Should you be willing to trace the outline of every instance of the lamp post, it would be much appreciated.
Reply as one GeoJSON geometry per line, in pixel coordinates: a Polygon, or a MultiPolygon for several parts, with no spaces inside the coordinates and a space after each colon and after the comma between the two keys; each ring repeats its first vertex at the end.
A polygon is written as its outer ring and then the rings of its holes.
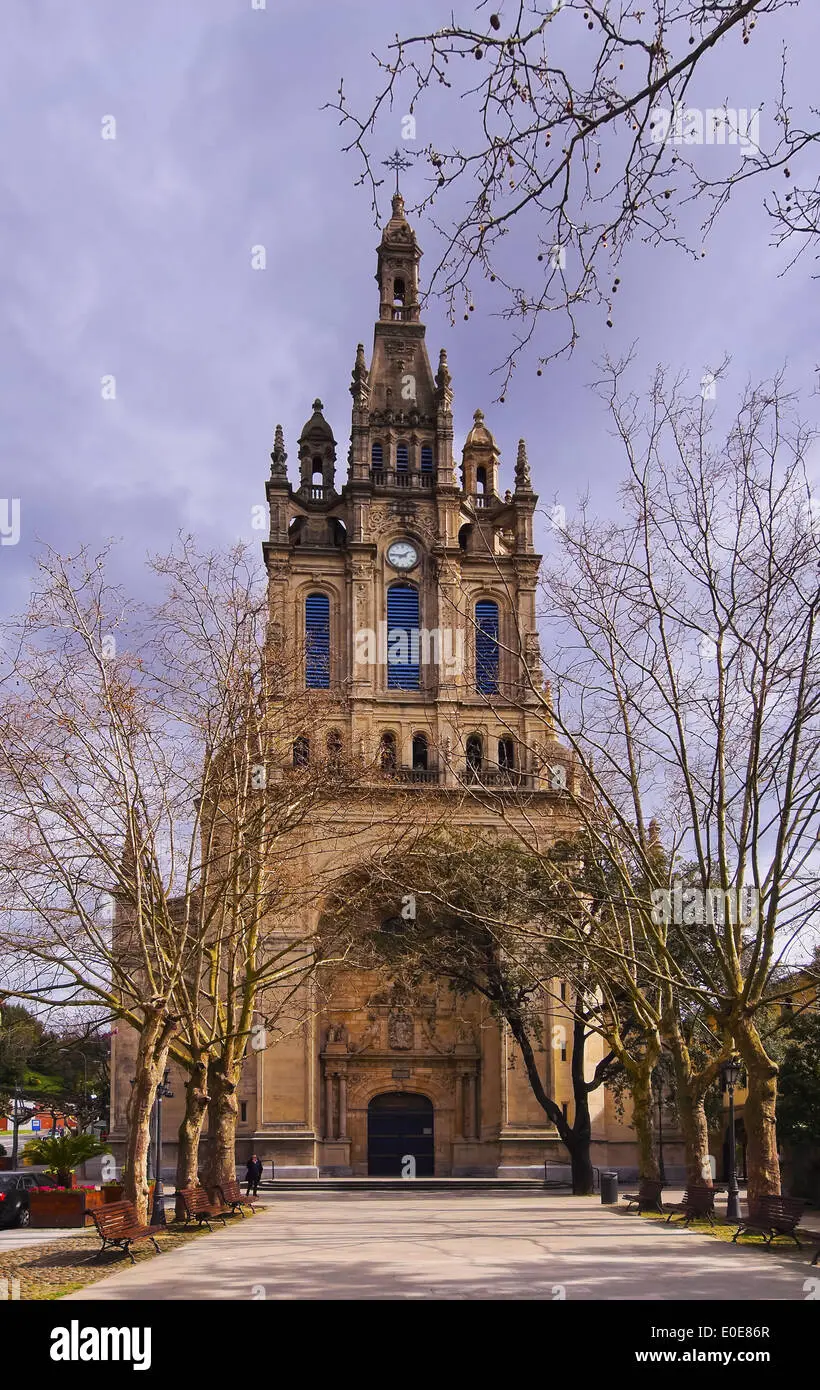
{"type": "MultiPolygon", "coordinates": [[[[81,1049],[65,1047],[59,1049],[59,1053],[71,1055],[76,1054],[82,1057],[84,1065],[83,1101],[88,1102],[88,1079],[87,1056],[81,1049]]],[[[84,1132],[85,1125],[77,1132],[84,1132]]]]}
{"type": "Polygon", "coordinates": [[[721,1065],[721,1074],[724,1090],[728,1092],[729,1100],[729,1166],[726,1217],[729,1222],[740,1221],[739,1196],[736,1168],[736,1148],[734,1090],[738,1083],[741,1071],[740,1059],[734,1054],[721,1065]]]}
{"type": "Polygon", "coordinates": [[[12,1101],[13,1111],[12,1120],[13,1128],[12,1151],[12,1169],[16,1169],[18,1164],[19,1148],[19,1129],[24,1108],[23,1103],[20,1097],[20,1088],[19,1083],[15,1085],[14,1096],[12,1101]]]}
{"type": "Polygon", "coordinates": [[[166,1069],[162,1080],[157,1086],[155,1107],[155,1146],[154,1179],[155,1183],[151,1219],[151,1224],[157,1226],[165,1226],[167,1222],[164,1204],[164,1191],[162,1181],[162,1102],[164,1098],[172,1098],[174,1094],[168,1085],[169,1069],[166,1069]]]}
{"type": "Polygon", "coordinates": [[[88,1080],[87,1057],[85,1053],[78,1048],[71,1048],[66,1047],[58,1049],[61,1054],[76,1054],[82,1057],[84,1065],[84,1084],[83,1088],[85,1098],[88,1094],[88,1080]]]}

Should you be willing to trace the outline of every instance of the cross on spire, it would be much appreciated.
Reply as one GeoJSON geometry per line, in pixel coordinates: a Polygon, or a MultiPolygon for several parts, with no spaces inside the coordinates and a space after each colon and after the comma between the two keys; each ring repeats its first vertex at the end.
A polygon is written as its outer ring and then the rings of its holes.
{"type": "Polygon", "coordinates": [[[389,158],[382,162],[384,166],[394,170],[396,175],[396,194],[400,194],[399,181],[400,172],[411,167],[412,160],[404,154],[397,148],[389,158]]]}

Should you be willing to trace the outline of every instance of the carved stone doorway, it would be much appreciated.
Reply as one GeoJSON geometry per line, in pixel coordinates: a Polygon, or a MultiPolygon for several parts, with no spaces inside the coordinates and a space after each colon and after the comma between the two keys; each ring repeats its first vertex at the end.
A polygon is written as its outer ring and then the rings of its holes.
{"type": "Polygon", "coordinates": [[[434,1173],[434,1111],[432,1103],[428,1098],[418,1094],[389,1092],[373,1097],[368,1107],[368,1176],[399,1177],[413,1170],[407,1159],[415,1160],[415,1177],[432,1177],[434,1173]]]}

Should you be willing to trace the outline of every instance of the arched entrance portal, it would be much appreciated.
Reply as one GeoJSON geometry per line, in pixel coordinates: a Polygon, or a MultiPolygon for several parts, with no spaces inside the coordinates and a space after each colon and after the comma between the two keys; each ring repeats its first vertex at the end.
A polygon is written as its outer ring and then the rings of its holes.
{"type": "Polygon", "coordinates": [[[384,1093],[373,1098],[368,1107],[368,1175],[384,1177],[400,1177],[407,1168],[405,1161],[411,1155],[415,1160],[415,1176],[431,1178],[434,1174],[434,1112],[432,1102],[422,1095],[409,1093],[384,1093]]]}

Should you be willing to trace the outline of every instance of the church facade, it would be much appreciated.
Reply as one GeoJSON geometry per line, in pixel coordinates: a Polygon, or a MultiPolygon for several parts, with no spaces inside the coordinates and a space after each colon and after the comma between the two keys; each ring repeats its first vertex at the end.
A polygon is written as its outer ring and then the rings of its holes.
{"type": "MultiPolygon", "coordinates": [[[[451,375],[444,350],[433,373],[419,307],[419,247],[398,193],[377,253],[378,314],[369,364],[360,344],[353,365],[351,437],[345,465],[319,399],[299,436],[296,483],[289,478],[283,430],[277,426],[267,493],[271,528],[264,546],[272,623],[302,656],[300,679],[311,694],[311,719],[282,753],[283,766],[303,766],[346,749],[379,774],[350,793],[344,807],[345,834],[321,829],[299,850],[308,881],[355,862],[389,827],[420,814],[451,824],[499,833],[498,798],[547,840],[568,827],[565,790],[573,786],[574,762],[552,733],[543,682],[535,610],[540,558],[534,551],[533,520],[536,503],[524,441],[506,480],[493,434],[477,409],[455,473],[451,375]]],[[[255,1152],[283,1176],[399,1176],[410,1155],[416,1176],[533,1175],[547,1162],[567,1163],[567,1154],[534,1097],[514,1042],[480,998],[458,998],[444,982],[434,981],[411,1001],[398,983],[353,967],[336,971],[331,988],[313,993],[298,1021],[264,1047],[249,1050],[238,1097],[237,1162],[255,1152]]],[[[544,1014],[539,1064],[549,1093],[571,1118],[573,1102],[564,989],[557,980],[544,1014]]],[[[603,1088],[592,1092],[593,1163],[629,1169],[636,1164],[634,1135],[603,1088]]],[[[127,1047],[123,1038],[115,1071],[112,1139],[123,1131],[127,1090],[127,1047]]],[[[176,1099],[166,1102],[166,1161],[172,1160],[184,1078],[172,1080],[176,1099]]],[[[322,922],[319,892],[301,909],[300,934],[322,922]]],[[[602,1052],[593,1042],[587,1064],[590,1074],[602,1052]]]]}

